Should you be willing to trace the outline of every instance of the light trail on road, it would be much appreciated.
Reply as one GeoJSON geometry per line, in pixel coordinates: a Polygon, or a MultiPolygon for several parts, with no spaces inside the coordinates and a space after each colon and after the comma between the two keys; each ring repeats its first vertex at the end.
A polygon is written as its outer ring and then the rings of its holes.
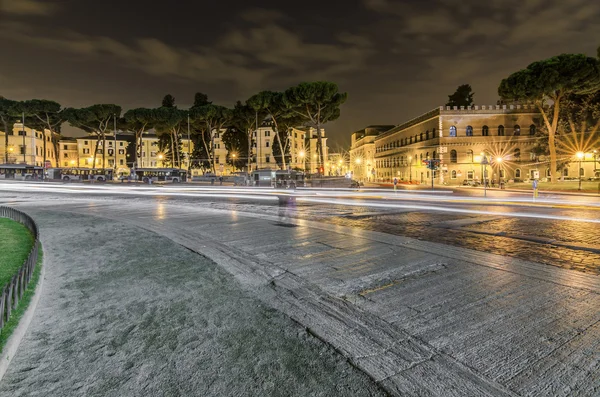
{"type": "Polygon", "coordinates": [[[451,194],[434,194],[430,191],[388,191],[373,189],[366,191],[357,191],[353,189],[319,189],[305,188],[296,190],[248,187],[159,186],[99,185],[78,185],[51,183],[26,183],[0,182],[0,190],[30,193],[51,193],[81,195],[104,195],[157,196],[177,196],[194,198],[259,200],[276,202],[283,198],[305,203],[338,205],[353,207],[369,207],[383,209],[398,209],[448,212],[479,215],[488,215],[596,223],[600,223],[600,217],[587,217],[569,216],[536,212],[531,212],[531,208],[547,210],[563,209],[584,210],[600,210],[600,203],[587,201],[549,198],[537,199],[518,197],[491,197],[487,198],[477,197],[458,196],[451,194]],[[488,205],[488,209],[472,208],[488,205]]]}

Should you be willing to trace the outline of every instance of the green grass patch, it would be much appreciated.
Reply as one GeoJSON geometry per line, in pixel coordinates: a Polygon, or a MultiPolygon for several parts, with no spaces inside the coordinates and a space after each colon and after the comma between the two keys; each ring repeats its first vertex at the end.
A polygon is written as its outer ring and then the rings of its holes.
{"type": "Polygon", "coordinates": [[[41,272],[43,257],[42,248],[40,243],[37,263],[31,280],[22,298],[19,302],[17,309],[12,311],[10,319],[0,331],[0,352],[2,352],[6,343],[6,342],[18,324],[21,318],[27,309],[33,297],[41,272]]]}
{"type": "Polygon", "coordinates": [[[5,218],[0,218],[0,287],[5,285],[15,275],[26,259],[33,245],[34,238],[28,228],[18,222],[5,218]]]}

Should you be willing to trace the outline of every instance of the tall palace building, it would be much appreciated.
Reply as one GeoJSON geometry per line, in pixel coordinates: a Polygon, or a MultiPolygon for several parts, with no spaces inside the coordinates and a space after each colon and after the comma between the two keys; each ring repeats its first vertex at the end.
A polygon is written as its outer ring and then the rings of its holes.
{"type": "MultiPolygon", "coordinates": [[[[431,177],[437,183],[452,185],[462,184],[465,180],[480,181],[484,178],[493,181],[524,180],[537,177],[545,178],[550,176],[549,159],[536,156],[532,150],[537,140],[536,131],[542,124],[542,116],[534,105],[495,105],[491,106],[451,107],[439,107],[413,119],[389,129],[384,126],[371,126],[353,133],[350,154],[354,178],[362,181],[389,182],[395,177],[404,181],[415,181],[421,183],[431,183],[431,177]],[[437,171],[429,171],[424,160],[439,159],[440,165],[437,171]]],[[[578,177],[578,172],[584,178],[597,176],[596,165],[597,153],[586,153],[580,170],[578,160],[569,162],[562,172],[562,177],[578,177]]],[[[572,153],[573,161],[576,153],[572,153]]]]}

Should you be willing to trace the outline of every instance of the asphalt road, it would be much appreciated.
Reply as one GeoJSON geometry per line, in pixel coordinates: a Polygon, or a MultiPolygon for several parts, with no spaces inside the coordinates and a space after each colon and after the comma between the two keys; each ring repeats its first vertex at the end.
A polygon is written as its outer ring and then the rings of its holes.
{"type": "MultiPolygon", "coordinates": [[[[60,214],[75,223],[80,216],[94,217],[150,232],[206,256],[234,277],[238,286],[267,306],[290,317],[335,350],[392,395],[546,395],[600,395],[600,293],[597,200],[570,196],[540,197],[537,201],[501,191],[502,197],[488,197],[486,201],[442,193],[411,192],[409,196],[387,192],[297,192],[296,201],[280,206],[273,191],[199,189],[184,187],[99,187],[93,192],[81,186],[34,186],[0,184],[0,201],[40,214],[60,214]]],[[[119,239],[121,227],[115,227],[103,240],[119,239]]],[[[17,369],[17,385],[32,381],[17,369]]],[[[126,329],[131,319],[123,318],[118,326],[126,329]]],[[[20,368],[28,368],[26,356],[20,368]]],[[[60,221],[51,226],[60,231],[60,221]]]]}

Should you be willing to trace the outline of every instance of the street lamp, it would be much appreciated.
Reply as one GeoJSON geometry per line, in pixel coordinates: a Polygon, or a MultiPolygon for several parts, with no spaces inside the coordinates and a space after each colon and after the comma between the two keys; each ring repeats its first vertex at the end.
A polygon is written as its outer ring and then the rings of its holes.
{"type": "Polygon", "coordinates": [[[579,164],[578,175],[579,183],[578,190],[580,191],[582,190],[581,183],[582,176],[581,167],[581,162],[585,155],[583,152],[580,151],[576,153],[576,156],[579,160],[579,164]]]}
{"type": "Polygon", "coordinates": [[[306,169],[305,156],[305,151],[303,150],[302,149],[299,153],[299,157],[302,158],[303,166],[303,170],[305,173],[306,169]]]}
{"type": "MultiPolygon", "coordinates": [[[[485,154],[482,154],[481,164],[482,176],[484,187],[484,197],[487,197],[487,182],[486,177],[484,172],[484,167],[486,167],[489,163],[489,162],[485,154]]],[[[486,172],[487,170],[487,169],[485,170],[486,172]]]]}
{"type": "Polygon", "coordinates": [[[409,163],[409,182],[412,183],[412,156],[410,156],[408,157],[409,163]]]}
{"type": "Polygon", "coordinates": [[[232,153],[232,155],[231,155],[233,160],[232,161],[234,171],[235,173],[236,168],[235,164],[235,160],[237,156],[236,153],[232,153]]]}

